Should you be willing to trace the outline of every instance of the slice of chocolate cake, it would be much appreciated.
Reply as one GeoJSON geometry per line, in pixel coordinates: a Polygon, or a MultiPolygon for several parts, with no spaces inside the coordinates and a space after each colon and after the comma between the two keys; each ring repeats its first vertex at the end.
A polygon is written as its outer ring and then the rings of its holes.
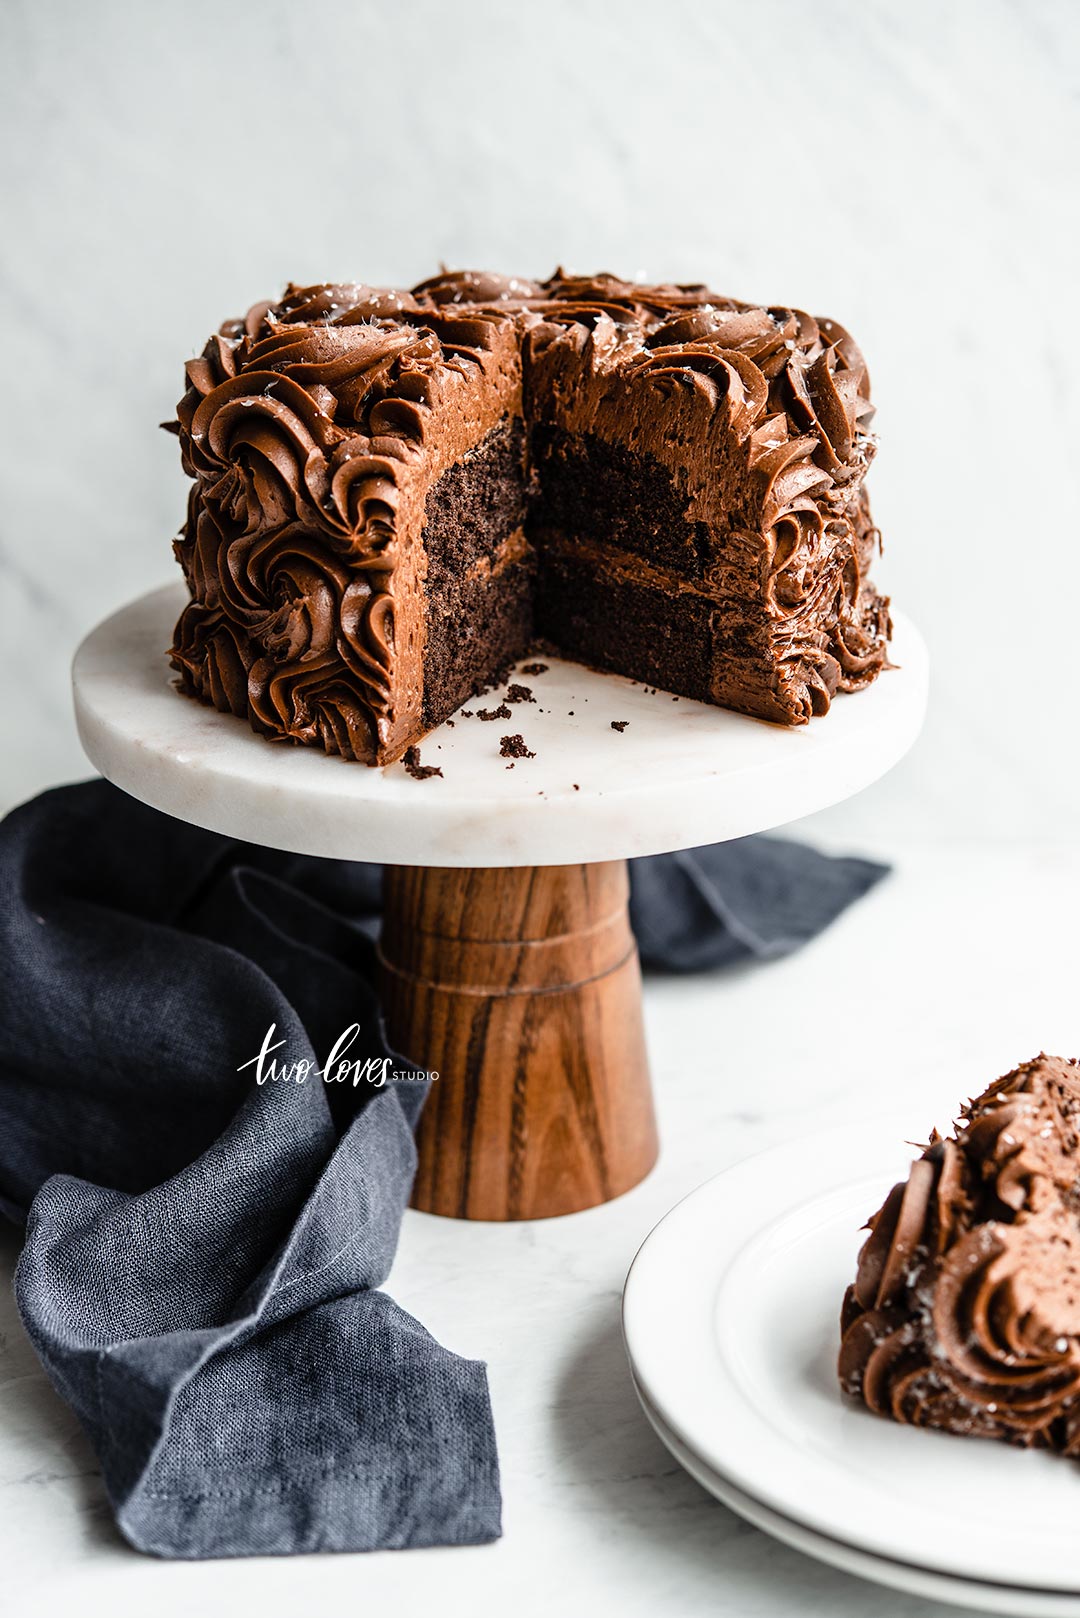
{"type": "Polygon", "coordinates": [[[839,1374],[842,1388],[876,1413],[906,1423],[1080,1455],[1080,1068],[1076,1063],[1043,1055],[996,1082],[966,1108],[952,1138],[934,1137],[904,1183],[896,1185],[869,1224],[871,1233],[859,1257],[857,1277],[844,1299],[839,1374]]]}
{"type": "Polygon", "coordinates": [[[176,548],[191,593],[170,654],[185,689],[266,734],[378,765],[395,759],[540,637],[565,655],[679,693],[792,725],[826,711],[833,694],[869,683],[886,663],[887,605],[868,581],[876,538],[862,484],[874,447],[866,366],[843,328],[788,309],[757,309],[697,287],[642,286],[605,276],[532,282],[459,271],[402,292],[338,285],[297,288],[227,324],[190,366],[176,426],[192,488],[187,523],[176,548]]]}
{"type": "Polygon", "coordinates": [[[428,304],[422,316],[412,295],[353,286],[290,288],[281,304],[253,308],[243,322],[230,323],[187,368],[189,388],[177,411],[184,467],[194,478],[186,527],[176,549],[193,597],[177,625],[172,656],[188,691],[246,718],[258,732],[374,764],[393,760],[454,710],[491,669],[519,657],[532,637],[532,559],[524,528],[526,482],[520,347],[516,323],[505,310],[478,307],[445,313],[428,304]]]}

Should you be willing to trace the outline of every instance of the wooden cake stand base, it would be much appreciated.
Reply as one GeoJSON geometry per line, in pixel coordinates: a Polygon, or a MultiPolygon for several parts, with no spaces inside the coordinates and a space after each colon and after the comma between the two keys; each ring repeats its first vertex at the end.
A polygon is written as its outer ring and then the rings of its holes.
{"type": "Polygon", "coordinates": [[[608,1200],[638,1183],[655,1163],[658,1146],[643,1034],[638,956],[629,923],[626,861],[584,865],[499,869],[387,868],[381,949],[384,1007],[391,1042],[410,1058],[439,1072],[418,1129],[419,1166],[412,1203],[429,1212],[490,1220],[533,1218],[576,1211],[608,1200]]]}
{"type": "Polygon", "coordinates": [[[270,745],[235,719],[176,694],[164,653],[186,593],[179,581],[124,607],[91,633],[76,654],[73,676],[78,731],[91,762],[122,790],[180,819],[267,847],[385,864],[385,913],[380,947],[385,1015],[392,1044],[421,1067],[437,1073],[419,1128],[414,1206],[443,1215],[500,1220],[558,1215],[600,1204],[637,1184],[656,1160],[657,1142],[642,1029],[639,967],[627,915],[627,858],[724,841],[789,822],[858,792],[890,768],[911,746],[922,723],[927,689],[926,651],[914,626],[899,616],[891,655],[898,666],[858,696],[837,699],[828,717],[790,731],[554,659],[538,674],[515,674],[533,693],[499,723],[483,723],[475,701],[422,741],[423,763],[440,767],[443,776],[415,780],[399,765],[370,770],[306,749],[270,745]],[[504,731],[523,735],[530,755],[506,762],[499,745],[504,731]]]}

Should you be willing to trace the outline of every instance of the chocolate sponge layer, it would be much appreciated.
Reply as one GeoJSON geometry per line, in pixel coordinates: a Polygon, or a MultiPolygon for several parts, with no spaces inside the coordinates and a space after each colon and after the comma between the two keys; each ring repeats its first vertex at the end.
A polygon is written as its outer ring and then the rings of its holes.
{"type": "Polygon", "coordinates": [[[525,654],[533,637],[532,587],[534,571],[533,556],[523,531],[527,507],[524,430],[519,418],[496,427],[478,447],[436,481],[428,496],[423,540],[427,555],[423,722],[428,729],[440,723],[498,669],[525,654]]]}
{"type": "Polygon", "coordinates": [[[443,474],[432,487],[426,503],[423,537],[427,560],[426,586],[429,600],[445,588],[458,584],[482,557],[494,558],[500,549],[525,523],[527,504],[524,427],[520,417],[502,422],[469,454],[443,474]]]}
{"type": "Polygon", "coordinates": [[[604,576],[586,556],[574,557],[569,547],[556,551],[541,544],[536,603],[536,632],[567,657],[696,699],[710,700],[715,603],[690,591],[672,594],[646,584],[604,576]]]}
{"type": "Polygon", "coordinates": [[[539,526],[600,542],[633,553],[692,580],[701,578],[707,557],[709,536],[707,525],[687,519],[685,496],[678,491],[669,471],[651,456],[638,454],[588,433],[576,437],[552,425],[538,424],[531,432],[531,452],[540,484],[533,518],[539,526]]]}

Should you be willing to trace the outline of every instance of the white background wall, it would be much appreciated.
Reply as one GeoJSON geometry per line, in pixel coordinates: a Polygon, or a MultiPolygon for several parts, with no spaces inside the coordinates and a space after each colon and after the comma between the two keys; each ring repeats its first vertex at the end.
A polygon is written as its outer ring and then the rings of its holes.
{"type": "Polygon", "coordinates": [[[157,430],[180,393],[182,364],[220,320],[293,278],[413,282],[440,262],[543,274],[555,266],[711,282],[726,293],[833,314],[853,330],[869,357],[883,445],[870,484],[887,547],[880,578],[925,630],[934,657],[933,713],[918,751],[884,783],[818,821],[825,831],[881,848],[906,837],[1057,840],[1077,834],[1080,791],[1076,617],[1077,292],[1080,8],[1069,0],[761,0],[530,4],[264,0],[4,0],[0,52],[4,162],[0,705],[3,804],[86,772],[69,713],[67,662],[79,638],[105,611],[173,574],[169,547],[185,498],[174,440],[157,430]]]}

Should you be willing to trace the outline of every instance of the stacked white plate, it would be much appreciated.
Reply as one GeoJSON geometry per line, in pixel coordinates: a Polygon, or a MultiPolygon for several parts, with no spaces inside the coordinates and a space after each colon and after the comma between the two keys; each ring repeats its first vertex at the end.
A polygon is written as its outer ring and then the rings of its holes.
{"type": "Polygon", "coordinates": [[[838,1129],[749,1159],[704,1185],[673,1209],[647,1239],[632,1266],[624,1291],[622,1324],[634,1379],[647,1416],[666,1445],[695,1478],[733,1510],[779,1539],[844,1570],[911,1593],[1024,1618],[1080,1614],[1080,1463],[995,1443],[914,1430],[876,1417],[840,1396],[836,1375],[840,1302],[853,1275],[864,1223],[916,1155],[904,1142],[903,1125],[888,1120],[838,1129]]]}

